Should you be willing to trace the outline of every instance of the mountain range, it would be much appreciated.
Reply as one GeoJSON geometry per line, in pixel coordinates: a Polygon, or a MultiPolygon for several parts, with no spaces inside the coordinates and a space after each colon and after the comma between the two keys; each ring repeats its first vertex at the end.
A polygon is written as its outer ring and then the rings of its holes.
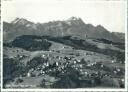
{"type": "Polygon", "coordinates": [[[119,42],[124,43],[124,33],[110,32],[107,29],[100,25],[94,26],[92,24],[88,24],[84,23],[82,19],[80,18],[72,17],[66,20],[60,21],[52,21],[45,23],[34,23],[23,18],[17,18],[10,23],[6,22],[3,23],[3,26],[4,42],[12,41],[13,40],[17,37],[23,35],[32,35],[47,36],[56,37],[71,36],[78,37],[82,39],[90,38],[103,39],[109,40],[115,42],[119,42]]]}

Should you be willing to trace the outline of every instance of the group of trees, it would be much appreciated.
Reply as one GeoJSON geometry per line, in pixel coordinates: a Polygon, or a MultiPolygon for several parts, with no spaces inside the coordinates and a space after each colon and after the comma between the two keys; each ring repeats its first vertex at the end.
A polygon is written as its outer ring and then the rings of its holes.
{"type": "Polygon", "coordinates": [[[24,64],[20,62],[16,62],[18,61],[14,59],[4,58],[3,67],[3,72],[4,70],[3,75],[4,81],[3,79],[4,84],[3,82],[4,86],[7,82],[12,81],[13,81],[14,78],[18,77],[24,73],[26,71],[25,68],[24,64]]]}
{"type": "Polygon", "coordinates": [[[25,36],[26,37],[22,36],[17,38],[12,42],[12,44],[13,46],[22,48],[28,50],[32,51],[39,50],[48,50],[51,45],[51,43],[43,39],[39,39],[35,40],[37,39],[30,36],[27,37],[25,36]]]}
{"type": "Polygon", "coordinates": [[[27,66],[26,66],[28,70],[34,68],[38,67],[39,65],[43,65],[43,63],[48,61],[48,59],[45,59],[40,56],[36,57],[31,60],[27,62],[27,66]]]}
{"type": "Polygon", "coordinates": [[[15,47],[23,48],[23,49],[31,51],[42,50],[48,50],[49,48],[52,44],[46,40],[40,37],[28,35],[23,36],[25,35],[18,37],[11,42],[7,43],[4,43],[4,46],[15,47]]]}

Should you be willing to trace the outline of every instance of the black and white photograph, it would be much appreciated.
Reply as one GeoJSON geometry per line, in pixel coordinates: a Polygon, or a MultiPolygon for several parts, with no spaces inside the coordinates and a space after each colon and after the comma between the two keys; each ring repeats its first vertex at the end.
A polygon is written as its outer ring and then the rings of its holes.
{"type": "Polygon", "coordinates": [[[126,53],[127,17],[126,11],[127,1],[125,0],[3,0],[2,5],[2,38],[1,44],[2,42],[2,60],[1,64],[2,76],[1,80],[2,82],[2,89],[24,89],[42,89],[78,89],[114,89],[118,90],[127,88],[126,82],[127,80],[126,76],[127,66],[126,53]]]}

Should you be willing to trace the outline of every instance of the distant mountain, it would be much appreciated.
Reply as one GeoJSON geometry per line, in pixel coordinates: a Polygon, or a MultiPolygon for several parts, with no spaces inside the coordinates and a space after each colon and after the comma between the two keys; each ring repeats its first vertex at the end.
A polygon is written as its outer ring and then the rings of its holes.
{"type": "Polygon", "coordinates": [[[125,39],[125,35],[126,34],[117,32],[113,32],[111,33],[117,36],[122,40],[124,41],[125,39]]]}
{"type": "Polygon", "coordinates": [[[96,26],[96,27],[91,24],[85,24],[82,20],[81,18],[72,17],[64,21],[51,21],[47,23],[34,23],[22,18],[17,18],[13,21],[10,23],[4,22],[3,25],[4,23],[3,29],[4,27],[4,41],[10,41],[14,39],[19,36],[24,35],[34,35],[45,36],[58,37],[69,36],[73,36],[80,37],[82,39],[91,38],[102,39],[100,38],[105,39],[116,42],[124,42],[122,38],[118,35],[110,32],[102,26],[100,25],[96,26]]]}

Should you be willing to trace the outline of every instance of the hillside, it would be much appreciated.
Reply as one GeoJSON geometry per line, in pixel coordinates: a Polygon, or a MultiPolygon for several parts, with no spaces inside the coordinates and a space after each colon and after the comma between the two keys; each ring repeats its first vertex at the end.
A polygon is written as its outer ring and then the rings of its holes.
{"type": "Polygon", "coordinates": [[[14,85],[10,86],[15,88],[15,84],[16,85],[20,87],[20,85],[33,85],[33,87],[38,88],[36,87],[43,88],[78,88],[85,87],[83,88],[90,87],[102,87],[104,84],[104,87],[123,87],[124,85],[125,84],[121,81],[124,79],[124,65],[125,61],[124,48],[121,43],[113,43],[113,42],[100,39],[89,39],[83,40],[79,38],[75,37],[68,36],[60,37],[38,36],[28,35],[25,35],[18,37],[12,41],[4,44],[4,88],[9,88],[5,85],[10,85],[10,83],[14,85]],[[94,80],[95,84],[90,81],[94,80]],[[48,48],[44,48],[45,45],[48,48]],[[32,75],[28,75],[29,72],[32,75]],[[116,73],[113,71],[117,71],[116,73]],[[100,83],[98,82],[96,81],[100,81],[100,83]],[[121,47],[123,48],[118,48],[121,47]],[[7,70],[9,69],[10,71],[7,70]],[[117,70],[119,69],[120,71],[117,70]],[[77,77],[72,77],[75,76],[77,77]],[[112,82],[107,82],[110,81],[112,82]]]}

